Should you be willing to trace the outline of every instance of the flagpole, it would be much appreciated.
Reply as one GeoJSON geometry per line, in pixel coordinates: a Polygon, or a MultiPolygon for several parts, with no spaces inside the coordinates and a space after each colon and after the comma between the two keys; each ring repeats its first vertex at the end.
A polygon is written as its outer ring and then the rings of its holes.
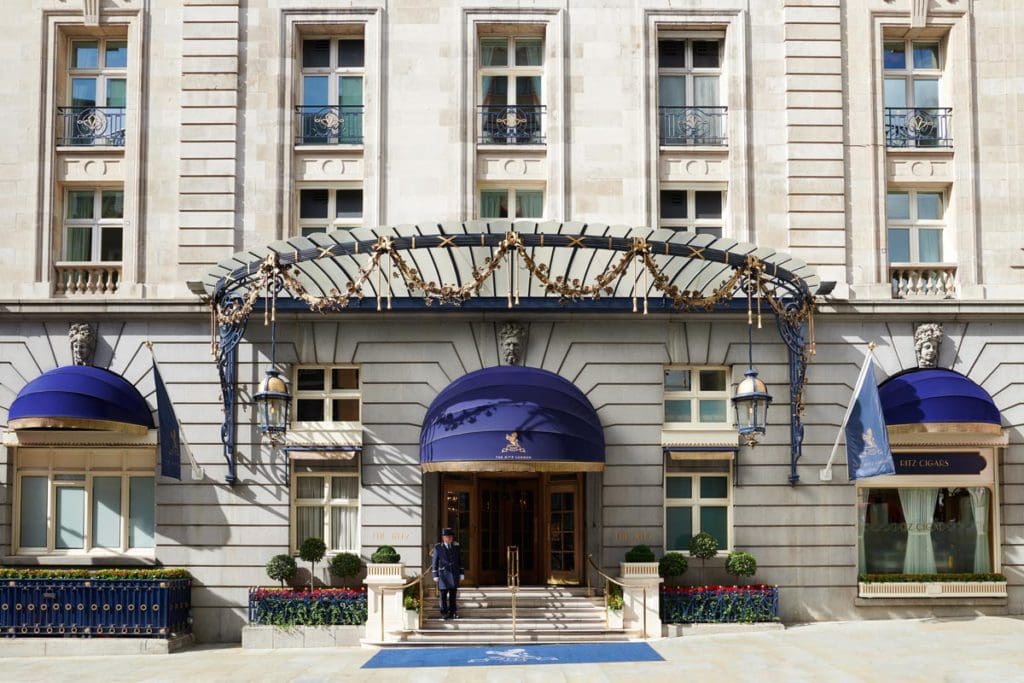
{"type": "Polygon", "coordinates": [[[862,364],[861,370],[855,385],[853,393],[842,421],[838,429],[836,438],[831,452],[825,467],[819,471],[819,481],[832,481],[832,472],[834,460],[838,450],[839,444],[855,403],[855,398],[865,380],[868,366],[868,360],[874,358],[873,352],[876,347],[874,341],[868,344],[868,352],[862,364]]]}

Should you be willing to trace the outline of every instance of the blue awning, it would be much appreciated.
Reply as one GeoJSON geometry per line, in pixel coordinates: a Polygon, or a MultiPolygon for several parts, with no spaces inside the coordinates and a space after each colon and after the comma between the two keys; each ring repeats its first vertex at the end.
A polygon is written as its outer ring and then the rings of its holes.
{"type": "Polygon", "coordinates": [[[500,366],[472,372],[454,381],[436,397],[426,414],[420,440],[420,460],[424,471],[597,471],[603,469],[605,454],[603,430],[595,410],[583,393],[567,379],[546,370],[517,366],[500,366]]]}
{"type": "Polygon", "coordinates": [[[143,433],[154,427],[151,411],[145,400],[134,386],[119,375],[104,369],[88,366],[64,366],[46,372],[30,382],[19,392],[9,411],[9,428],[14,429],[75,429],[119,431],[133,433],[143,433]]]}
{"type": "Polygon", "coordinates": [[[886,423],[889,427],[906,425],[945,424],[955,425],[959,424],[994,425],[997,432],[1001,423],[1000,412],[989,394],[980,386],[965,376],[952,370],[937,368],[933,369],[915,369],[895,375],[879,385],[879,396],[886,423]]]}

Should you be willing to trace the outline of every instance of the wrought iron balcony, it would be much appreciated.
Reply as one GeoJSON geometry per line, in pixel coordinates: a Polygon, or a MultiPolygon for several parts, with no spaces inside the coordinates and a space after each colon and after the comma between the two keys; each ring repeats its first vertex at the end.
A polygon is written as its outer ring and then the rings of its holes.
{"type": "Polygon", "coordinates": [[[296,106],[296,117],[297,144],[307,145],[363,144],[363,127],[364,107],[361,105],[327,106],[296,106]]]}
{"type": "Polygon", "coordinates": [[[956,299],[957,284],[956,279],[957,264],[934,264],[890,264],[889,275],[892,287],[892,298],[897,299],[956,299]]]}
{"type": "Polygon", "coordinates": [[[545,144],[543,121],[546,109],[544,105],[480,105],[479,110],[479,134],[478,143],[483,144],[545,144]]]}
{"type": "Polygon", "coordinates": [[[59,262],[55,264],[56,273],[55,282],[55,293],[59,295],[106,295],[116,293],[122,275],[122,263],[59,262]]]}
{"type": "Polygon", "coordinates": [[[699,145],[718,146],[727,144],[726,128],[727,122],[727,107],[723,106],[686,107],[680,106],[659,106],[659,126],[660,144],[664,146],[695,146],[699,145]]]}
{"type": "Polygon", "coordinates": [[[950,128],[952,110],[948,108],[885,108],[884,116],[886,145],[890,148],[952,147],[950,128]]]}
{"type": "Polygon", "coordinates": [[[58,145],[117,146],[125,146],[125,107],[58,107],[58,145]]]}

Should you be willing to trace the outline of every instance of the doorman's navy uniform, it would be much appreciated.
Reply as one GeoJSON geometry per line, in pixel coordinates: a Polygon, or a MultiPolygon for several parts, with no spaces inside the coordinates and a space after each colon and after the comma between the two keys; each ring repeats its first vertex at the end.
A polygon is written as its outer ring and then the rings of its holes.
{"type": "MultiPolygon", "coordinates": [[[[432,561],[432,574],[440,593],[440,606],[443,618],[453,618],[457,613],[456,599],[459,582],[463,576],[463,571],[459,546],[453,542],[450,546],[442,543],[435,544],[432,561]]],[[[451,529],[444,529],[441,535],[453,535],[451,529]]]]}

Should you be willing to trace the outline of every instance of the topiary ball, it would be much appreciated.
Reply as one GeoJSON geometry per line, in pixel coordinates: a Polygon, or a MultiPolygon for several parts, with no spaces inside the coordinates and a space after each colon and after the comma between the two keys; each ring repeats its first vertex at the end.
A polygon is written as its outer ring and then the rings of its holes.
{"type": "Polygon", "coordinates": [[[628,551],[625,556],[625,562],[654,562],[656,558],[654,553],[649,546],[640,544],[635,546],[628,551]]]}
{"type": "Polygon", "coordinates": [[[392,546],[386,545],[381,545],[372,555],[370,560],[374,563],[383,564],[396,563],[400,562],[400,555],[392,546]]]}
{"type": "Polygon", "coordinates": [[[340,578],[346,578],[356,576],[361,570],[362,563],[359,557],[352,553],[339,553],[332,558],[329,564],[329,572],[334,576],[340,578]]]}
{"type": "Polygon", "coordinates": [[[315,537],[311,537],[304,540],[299,547],[299,555],[302,560],[313,563],[321,561],[326,553],[326,545],[322,539],[315,537]]]}
{"type": "Polygon", "coordinates": [[[717,541],[713,536],[706,532],[703,532],[691,538],[689,547],[690,555],[697,558],[706,560],[715,557],[718,551],[718,545],[717,541]]]}
{"type": "Polygon", "coordinates": [[[728,574],[739,577],[748,577],[754,575],[757,569],[757,561],[750,552],[736,551],[728,554],[725,565],[725,568],[728,574]]]}
{"type": "Polygon", "coordinates": [[[679,577],[688,570],[688,562],[686,558],[682,553],[676,552],[669,552],[663,556],[659,562],[659,575],[664,578],[679,577]]]}
{"type": "Polygon", "coordinates": [[[268,577],[272,580],[279,581],[283,584],[291,581],[297,571],[297,565],[294,558],[290,555],[286,554],[278,554],[271,558],[266,565],[266,570],[268,577]]]}

